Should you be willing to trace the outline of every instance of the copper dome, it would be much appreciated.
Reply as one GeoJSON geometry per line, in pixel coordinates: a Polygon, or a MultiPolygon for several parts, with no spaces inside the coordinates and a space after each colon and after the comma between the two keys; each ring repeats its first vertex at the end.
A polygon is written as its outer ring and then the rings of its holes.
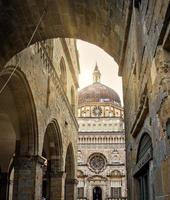
{"type": "Polygon", "coordinates": [[[96,102],[111,102],[115,103],[115,102],[121,105],[121,102],[119,97],[117,93],[112,89],[98,82],[93,83],[93,84],[86,87],[79,91],[79,95],[78,104],[80,105],[85,103],[96,102]]]}

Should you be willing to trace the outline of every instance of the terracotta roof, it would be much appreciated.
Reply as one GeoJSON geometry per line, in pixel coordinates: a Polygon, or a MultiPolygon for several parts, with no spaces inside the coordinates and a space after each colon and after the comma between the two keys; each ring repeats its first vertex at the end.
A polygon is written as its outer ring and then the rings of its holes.
{"type": "Polygon", "coordinates": [[[117,93],[112,89],[98,82],[97,82],[90,85],[88,86],[79,91],[79,95],[78,104],[80,105],[85,103],[94,102],[115,102],[121,105],[121,102],[119,97],[117,93]]]}

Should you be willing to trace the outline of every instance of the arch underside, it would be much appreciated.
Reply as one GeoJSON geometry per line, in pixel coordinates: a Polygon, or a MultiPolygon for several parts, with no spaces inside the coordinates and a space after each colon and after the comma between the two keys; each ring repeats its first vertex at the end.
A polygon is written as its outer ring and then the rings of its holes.
{"type": "MultiPolygon", "coordinates": [[[[1,172],[9,172],[12,163],[14,158],[19,156],[28,155],[35,155],[37,151],[37,124],[35,107],[31,91],[28,83],[25,77],[23,72],[17,69],[13,75],[13,76],[5,90],[1,93],[0,104],[0,144],[1,148],[0,157],[0,164],[1,172]]],[[[1,73],[0,80],[0,86],[4,85],[4,83],[13,69],[13,66],[7,68],[1,73]]]]}
{"type": "Polygon", "coordinates": [[[114,57],[118,64],[120,63],[123,43],[125,35],[125,28],[128,10],[128,0],[100,1],[59,0],[61,1],[51,0],[48,1],[44,0],[40,1],[34,0],[25,2],[17,0],[15,1],[4,1],[0,0],[0,9],[1,13],[0,18],[1,29],[0,36],[0,41],[1,45],[0,50],[0,60],[1,66],[6,62],[14,55],[26,47],[31,36],[38,22],[45,10],[45,14],[37,32],[31,43],[51,38],[64,37],[75,38],[84,40],[97,45],[114,57]]]}
{"type": "Polygon", "coordinates": [[[61,133],[59,127],[59,126],[56,120],[53,120],[48,124],[44,138],[43,151],[44,156],[45,156],[48,161],[53,160],[55,160],[56,169],[54,170],[59,171],[62,169],[63,162],[62,158],[63,154],[63,149],[61,133]]]}
{"type": "Polygon", "coordinates": [[[75,178],[75,159],[73,147],[71,143],[68,145],[68,146],[66,154],[65,167],[66,175],[66,179],[71,179],[75,178]]]}
{"type": "Polygon", "coordinates": [[[148,133],[144,133],[141,138],[140,141],[138,148],[137,159],[137,161],[138,163],[147,152],[149,150],[150,150],[152,155],[152,140],[148,133]]]}

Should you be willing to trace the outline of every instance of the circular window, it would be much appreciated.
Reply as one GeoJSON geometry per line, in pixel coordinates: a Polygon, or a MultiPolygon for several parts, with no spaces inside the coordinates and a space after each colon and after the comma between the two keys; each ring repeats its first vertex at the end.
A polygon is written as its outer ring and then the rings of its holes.
{"type": "Polygon", "coordinates": [[[100,116],[102,113],[102,108],[99,106],[95,106],[93,109],[93,114],[96,116],[100,116]]]}
{"type": "Polygon", "coordinates": [[[89,159],[89,168],[96,173],[98,173],[104,170],[104,169],[106,165],[106,160],[105,156],[99,153],[94,153],[96,154],[92,154],[89,159]]]}

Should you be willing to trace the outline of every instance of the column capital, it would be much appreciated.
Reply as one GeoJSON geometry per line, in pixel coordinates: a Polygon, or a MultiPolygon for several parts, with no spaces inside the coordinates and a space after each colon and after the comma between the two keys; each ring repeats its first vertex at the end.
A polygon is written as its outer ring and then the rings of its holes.
{"type": "Polygon", "coordinates": [[[34,163],[41,165],[42,167],[44,166],[46,162],[46,158],[43,157],[39,155],[18,155],[20,156],[15,155],[14,158],[14,166],[18,165],[19,164],[21,168],[21,166],[25,167],[27,165],[28,168],[28,165],[32,165],[34,163]]]}
{"type": "Polygon", "coordinates": [[[73,185],[71,184],[77,185],[78,184],[78,180],[75,178],[68,178],[70,179],[66,179],[66,184],[68,184],[73,185]]]}

